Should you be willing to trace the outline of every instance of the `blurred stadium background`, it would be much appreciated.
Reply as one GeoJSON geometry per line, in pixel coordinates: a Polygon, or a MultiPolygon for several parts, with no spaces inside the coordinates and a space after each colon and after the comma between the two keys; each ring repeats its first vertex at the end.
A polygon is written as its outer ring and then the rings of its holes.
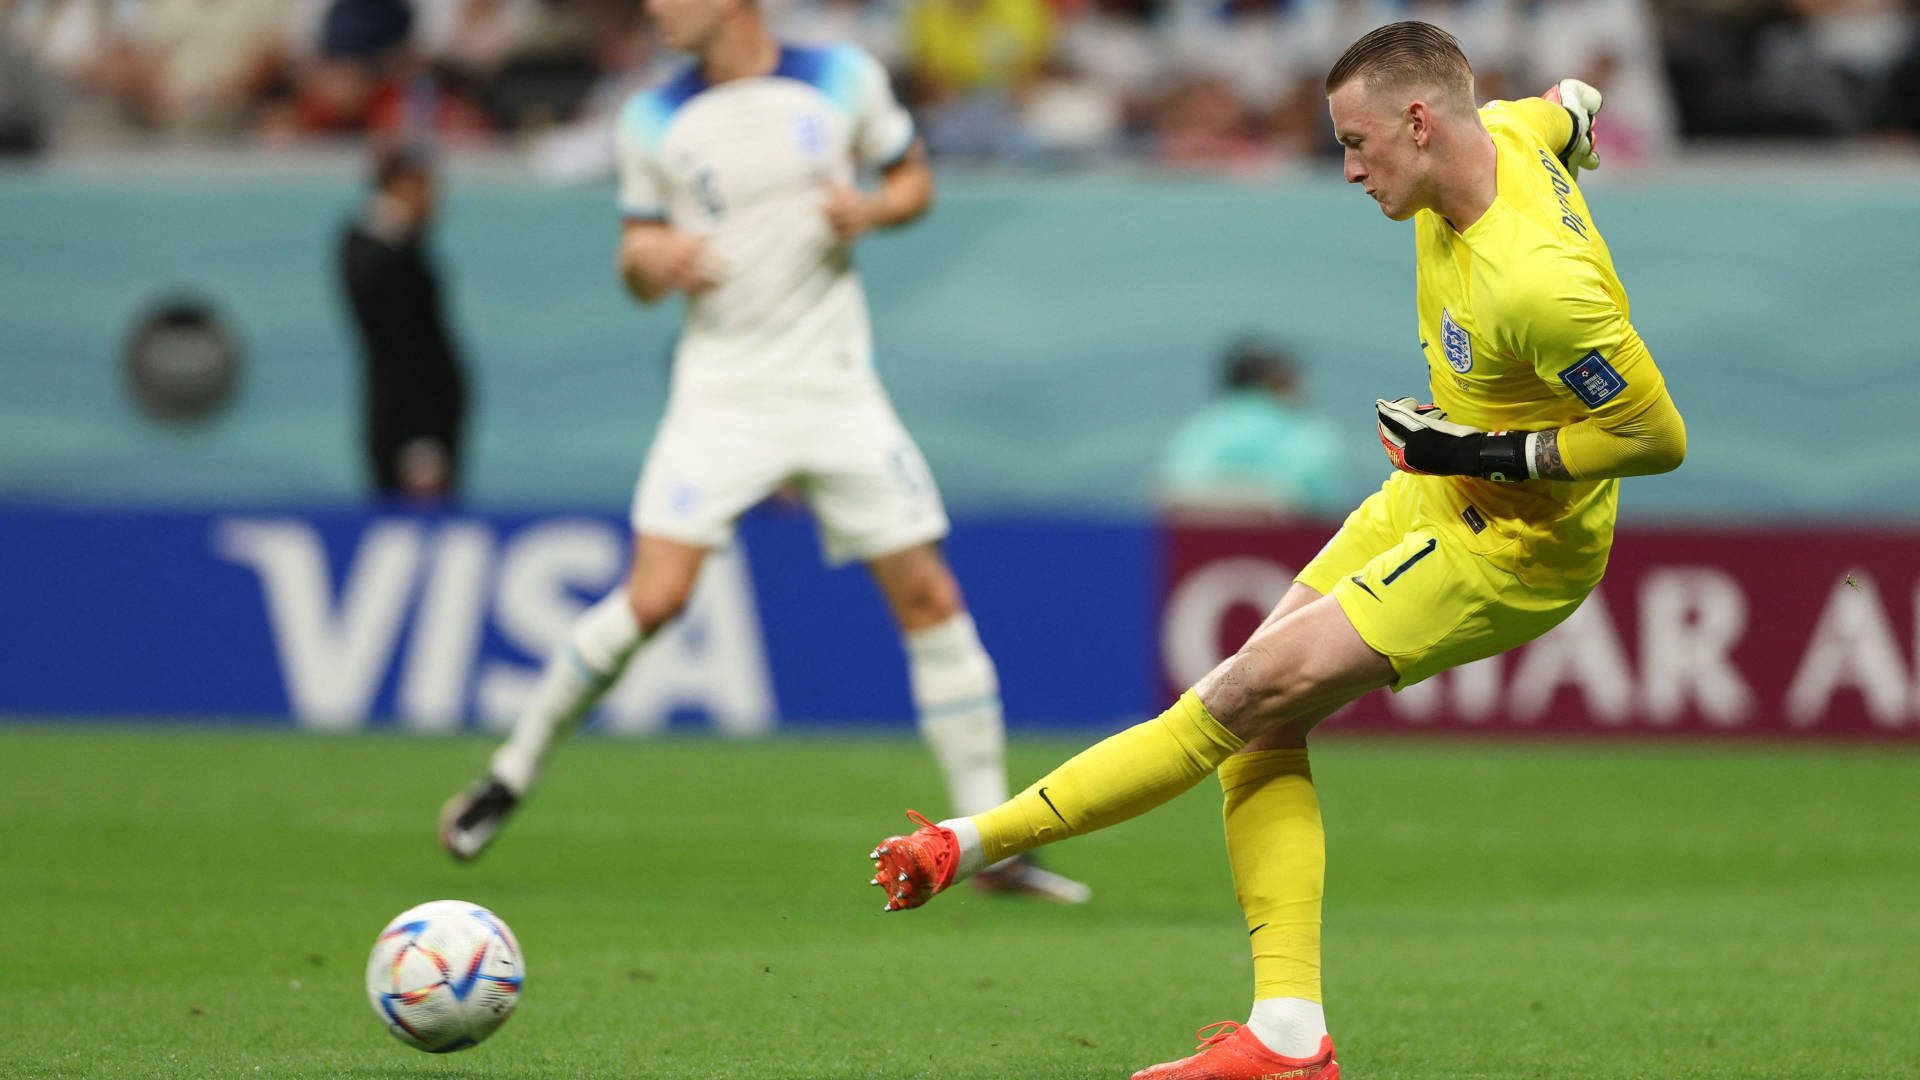
{"type": "MultiPolygon", "coordinates": [[[[321,741],[296,732],[501,731],[572,614],[622,573],[627,499],[665,395],[675,308],[637,309],[615,281],[611,116],[624,96],[670,69],[637,3],[583,0],[0,0],[0,717],[0,920],[34,940],[0,998],[32,1034],[0,1049],[5,1075],[411,1075],[442,1063],[401,1063],[352,997],[361,938],[427,893],[472,894],[513,921],[533,961],[529,1008],[471,1075],[669,1075],[1108,1076],[1170,1055],[1187,1028],[1244,1007],[1232,899],[1205,788],[1136,833],[1061,848],[1059,863],[1096,885],[1096,915],[977,907],[934,917],[932,965],[964,974],[952,993],[928,990],[956,1065],[880,1045],[833,1058],[895,1000],[846,975],[874,949],[912,949],[911,929],[843,918],[864,845],[937,780],[915,750],[898,643],[861,572],[822,570],[809,520],[778,503],[754,512],[665,647],[648,653],[591,725],[596,733],[812,734],[735,748],[689,739],[563,755],[546,799],[491,862],[463,875],[431,848],[432,811],[482,760],[481,739],[321,741]],[[445,193],[432,243],[474,398],[458,499],[376,501],[360,452],[360,360],[334,269],[339,233],[364,201],[371,149],[404,140],[434,147],[445,193]],[[702,888],[732,889],[726,844],[802,804],[778,829],[791,893],[693,921],[702,888]],[[156,309],[187,300],[213,313],[235,364],[188,351],[132,389],[133,345],[156,309]],[[1025,1057],[994,987],[1085,1000],[1025,1057]],[[727,813],[670,830],[647,792],[677,792],[689,775],[738,782],[727,813]],[[765,991],[761,970],[805,973],[769,1010],[771,1042],[736,1041],[717,1019],[765,991]],[[129,928],[123,954],[49,943],[98,939],[100,918],[129,928]],[[212,404],[169,416],[167,388],[212,404]],[[70,1017],[106,1011],[104,1043],[70,1017]],[[991,1050],[965,1033],[999,1024],[991,1050]]],[[[1919,1076],[1911,1003],[1920,765],[1920,438],[1912,423],[1920,308],[1920,8],[1904,0],[902,0],[766,0],[792,39],[857,41],[886,61],[930,144],[943,186],[930,218],[861,244],[882,374],[956,516],[950,551],[1002,676],[1020,783],[1088,736],[1152,713],[1248,631],[1338,521],[1319,513],[1176,513],[1158,473],[1174,429],[1214,396],[1222,351],[1250,336],[1279,343],[1299,362],[1307,401],[1340,432],[1346,505],[1384,477],[1367,405],[1424,389],[1411,312],[1410,235],[1341,181],[1318,82],[1334,55],[1373,24],[1422,17],[1458,34],[1488,96],[1530,94],[1569,74],[1602,86],[1601,170],[1582,183],[1690,432],[1682,470],[1626,482],[1609,578],[1573,621],[1526,649],[1354,707],[1325,729],[1331,847],[1330,982],[1360,1076],[1637,1076],[1655,1054],[1690,1076],[1919,1076]],[[1436,787],[1426,763],[1468,778],[1471,806],[1436,787]]]]}

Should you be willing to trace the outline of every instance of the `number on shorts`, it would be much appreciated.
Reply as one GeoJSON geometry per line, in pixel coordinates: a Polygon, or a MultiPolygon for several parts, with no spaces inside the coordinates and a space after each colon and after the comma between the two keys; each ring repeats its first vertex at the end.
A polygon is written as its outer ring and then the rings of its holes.
{"type": "Polygon", "coordinates": [[[920,470],[916,468],[906,447],[895,447],[889,455],[889,462],[897,479],[910,495],[918,495],[923,487],[920,475],[920,470]]]}
{"type": "Polygon", "coordinates": [[[1382,586],[1390,585],[1406,571],[1437,548],[1437,538],[1430,538],[1422,548],[1404,561],[1393,571],[1382,579],[1382,586]]]}

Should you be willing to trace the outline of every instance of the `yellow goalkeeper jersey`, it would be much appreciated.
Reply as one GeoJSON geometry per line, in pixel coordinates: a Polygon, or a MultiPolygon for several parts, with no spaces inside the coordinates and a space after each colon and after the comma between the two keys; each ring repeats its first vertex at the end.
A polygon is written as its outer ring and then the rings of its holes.
{"type": "MultiPolygon", "coordinates": [[[[1559,429],[1590,418],[1601,429],[1623,425],[1666,398],[1663,378],[1629,320],[1629,300],[1581,193],[1556,158],[1571,134],[1571,120],[1560,105],[1536,98],[1491,102],[1479,112],[1497,150],[1497,196],[1485,214],[1462,232],[1431,210],[1416,215],[1418,324],[1433,400],[1457,422],[1488,431],[1559,429]]],[[[1529,584],[1588,587],[1604,572],[1616,514],[1617,479],[1496,483],[1472,477],[1422,478],[1422,487],[1450,502],[1449,515],[1477,533],[1489,529],[1515,540],[1500,559],[1529,584]]],[[[1563,431],[1560,443],[1565,464],[1578,476],[1580,438],[1563,431]]]]}

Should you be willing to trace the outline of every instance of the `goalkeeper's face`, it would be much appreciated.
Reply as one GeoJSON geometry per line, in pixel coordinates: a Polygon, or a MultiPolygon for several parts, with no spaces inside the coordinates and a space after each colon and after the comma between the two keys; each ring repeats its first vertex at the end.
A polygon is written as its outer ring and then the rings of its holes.
{"type": "Polygon", "coordinates": [[[1423,103],[1399,106],[1399,96],[1383,88],[1369,88],[1364,79],[1355,78],[1341,85],[1328,97],[1335,136],[1343,147],[1344,176],[1349,183],[1360,184],[1387,217],[1396,221],[1409,219],[1426,204],[1422,196],[1428,185],[1425,133],[1430,139],[1429,112],[1423,103]]]}

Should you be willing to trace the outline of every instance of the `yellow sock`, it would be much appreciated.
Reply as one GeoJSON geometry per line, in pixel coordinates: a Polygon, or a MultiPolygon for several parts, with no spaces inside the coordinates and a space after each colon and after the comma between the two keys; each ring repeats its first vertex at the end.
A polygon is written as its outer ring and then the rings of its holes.
{"type": "Polygon", "coordinates": [[[1158,718],[1124,730],[1084,750],[1008,802],[970,819],[980,831],[985,862],[989,864],[1041,845],[1115,824],[1167,802],[1213,771],[1244,743],[1212,717],[1191,689],[1158,718]]]}
{"type": "Polygon", "coordinates": [[[1227,848],[1236,892],[1249,926],[1255,977],[1255,1000],[1285,997],[1321,1002],[1321,919],[1325,865],[1324,832],[1305,748],[1234,755],[1218,768],[1225,794],[1224,818],[1227,848]]]}

